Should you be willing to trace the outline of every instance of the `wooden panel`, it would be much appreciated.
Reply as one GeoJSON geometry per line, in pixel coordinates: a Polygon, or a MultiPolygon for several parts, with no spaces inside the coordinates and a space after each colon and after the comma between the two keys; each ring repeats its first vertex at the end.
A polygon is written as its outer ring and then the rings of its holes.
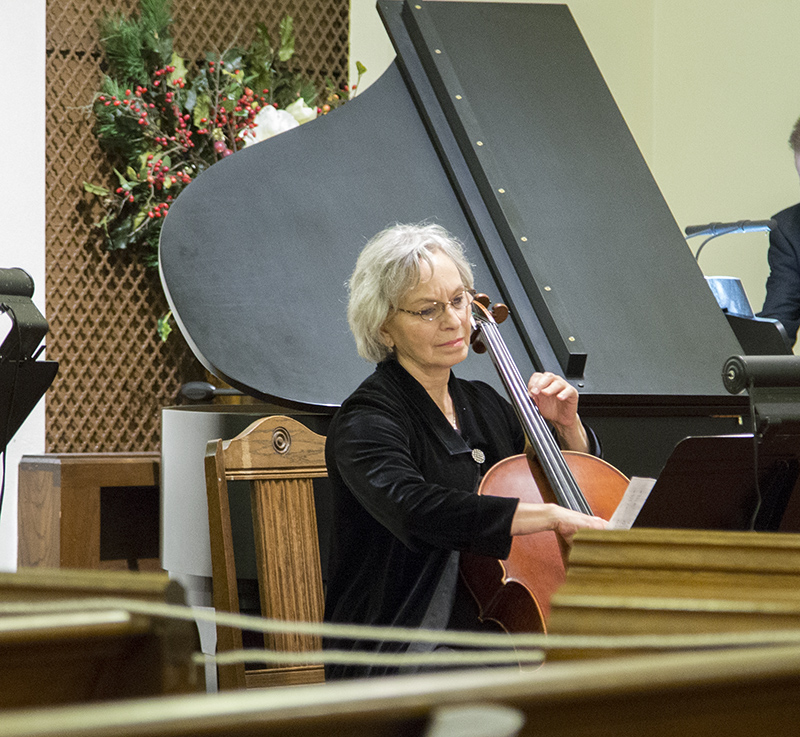
{"type": "MultiPolygon", "coordinates": [[[[210,549],[212,568],[213,603],[216,611],[235,613],[240,613],[228,491],[222,439],[208,442],[204,461],[209,523],[210,549]]],[[[244,664],[218,667],[218,687],[222,690],[246,688],[244,664]]],[[[243,644],[241,629],[228,627],[217,627],[217,651],[241,650],[243,644]]]]}
{"type": "MultiPolygon", "coordinates": [[[[316,622],[322,622],[324,607],[317,528],[314,506],[313,487],[310,479],[279,481],[256,481],[252,483],[253,517],[261,521],[256,530],[256,550],[259,569],[264,571],[264,580],[261,586],[262,613],[265,617],[316,622]]],[[[266,648],[275,650],[304,651],[320,650],[322,644],[319,637],[289,633],[277,633],[265,635],[266,648]]]]}
{"type": "MultiPolygon", "coordinates": [[[[128,453],[124,454],[58,454],[38,456],[23,456],[19,468],[19,494],[18,509],[19,531],[18,553],[20,566],[41,566],[94,569],[101,568],[114,569],[137,568],[160,570],[158,556],[139,560],[136,549],[129,556],[106,559],[101,554],[102,490],[111,488],[149,491],[157,493],[160,485],[160,455],[156,453],[128,453]]],[[[138,531],[151,536],[158,529],[159,521],[157,511],[153,519],[138,520],[150,529],[138,531]]],[[[134,509],[137,503],[135,498],[130,498],[130,504],[134,509]]],[[[125,510],[111,510],[118,515],[125,510]]]]}
{"type": "Polygon", "coordinates": [[[637,567],[658,570],[678,569],[688,571],[703,569],[708,570],[761,572],[766,571],[800,573],[800,535],[696,530],[642,529],[616,531],[581,531],[576,537],[576,544],[570,554],[569,567],[610,565],[621,568],[637,567]]]}
{"type": "Polygon", "coordinates": [[[18,485],[18,565],[23,566],[34,566],[59,567],[61,544],[60,536],[60,510],[61,506],[60,483],[60,469],[56,464],[37,467],[33,464],[27,465],[24,456],[19,468],[18,485]]]}
{"type": "Polygon", "coordinates": [[[268,425],[254,423],[236,438],[226,444],[226,473],[230,479],[245,479],[277,477],[283,478],[292,477],[314,478],[328,475],[321,450],[324,446],[324,437],[310,430],[295,419],[279,416],[270,417],[268,425]]]}
{"type": "MultiPolygon", "coordinates": [[[[552,634],[636,635],[641,634],[693,634],[800,628],[800,535],[772,533],[636,529],[624,531],[586,531],[575,536],[565,582],[553,598],[548,630],[552,634]]],[[[547,659],[612,655],[613,651],[553,650],[547,659]]]]}
{"type": "Polygon", "coordinates": [[[76,570],[38,567],[34,568],[19,568],[17,572],[0,572],[0,601],[4,602],[91,598],[102,597],[119,597],[150,601],[184,604],[184,595],[182,587],[164,572],[110,572],[94,570],[76,570]]]}

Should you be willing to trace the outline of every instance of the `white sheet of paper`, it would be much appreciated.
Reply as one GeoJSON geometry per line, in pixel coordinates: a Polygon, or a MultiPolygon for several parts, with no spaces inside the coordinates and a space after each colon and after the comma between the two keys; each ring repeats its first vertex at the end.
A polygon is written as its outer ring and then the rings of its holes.
{"type": "Polygon", "coordinates": [[[652,488],[655,483],[655,479],[642,477],[632,477],[623,497],[611,518],[607,529],[630,529],[644,503],[648,497],[652,488]]]}

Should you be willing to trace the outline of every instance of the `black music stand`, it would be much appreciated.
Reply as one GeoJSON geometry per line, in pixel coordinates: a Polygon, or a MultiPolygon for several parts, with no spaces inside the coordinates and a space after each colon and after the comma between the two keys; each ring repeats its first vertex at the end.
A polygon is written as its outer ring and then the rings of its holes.
{"type": "Polygon", "coordinates": [[[792,355],[792,349],[785,329],[779,321],[771,318],[749,317],[726,313],[726,318],[745,354],[750,355],[792,355]]]}
{"type": "Polygon", "coordinates": [[[724,362],[722,373],[723,384],[732,395],[748,391],[755,434],[686,438],[677,444],[633,524],[637,527],[662,527],[723,530],[800,531],[800,492],[797,488],[800,471],[800,356],[788,355],[731,356],[724,362]],[[757,488],[762,499],[759,505],[757,488]]]}
{"type": "Polygon", "coordinates": [[[688,437],[677,444],[634,522],[633,527],[724,530],[800,531],[800,500],[794,501],[794,492],[800,469],[800,428],[788,434],[773,432],[760,439],[756,451],[752,434],[725,436],[688,437]],[[757,507],[755,476],[756,458],[762,502],[753,524],[752,519],[757,507]]]}
{"type": "Polygon", "coordinates": [[[25,363],[0,363],[0,453],[6,446],[52,383],[57,373],[58,363],[53,361],[32,361],[25,363]]]}
{"type": "Polygon", "coordinates": [[[34,287],[33,280],[26,272],[18,268],[0,269],[0,311],[9,315],[12,324],[0,347],[0,452],[4,452],[7,444],[39,401],[56,376],[58,362],[35,360],[41,351],[39,345],[48,329],[48,323],[32,302],[34,287]]]}

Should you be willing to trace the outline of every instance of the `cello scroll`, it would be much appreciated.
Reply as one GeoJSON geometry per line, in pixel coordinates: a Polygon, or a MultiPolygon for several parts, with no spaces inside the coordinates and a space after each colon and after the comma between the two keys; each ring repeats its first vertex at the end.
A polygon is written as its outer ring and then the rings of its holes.
{"type": "MultiPolygon", "coordinates": [[[[505,321],[510,313],[509,308],[504,303],[496,303],[490,307],[491,301],[489,297],[484,293],[477,293],[474,297],[474,301],[481,305],[486,313],[490,314],[495,323],[499,324],[505,321]]],[[[476,325],[473,330],[471,336],[471,343],[473,350],[478,354],[484,354],[488,349],[486,345],[481,338],[481,331],[476,325]]]]}

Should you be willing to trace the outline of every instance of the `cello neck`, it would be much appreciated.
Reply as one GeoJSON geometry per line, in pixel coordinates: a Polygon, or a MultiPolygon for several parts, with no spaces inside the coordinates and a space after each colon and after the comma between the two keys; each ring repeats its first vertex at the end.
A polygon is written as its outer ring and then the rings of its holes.
{"type": "Polygon", "coordinates": [[[558,504],[563,507],[588,514],[592,512],[545,420],[528,393],[527,386],[511,356],[493,317],[482,303],[475,301],[473,305],[473,326],[480,329],[482,340],[505,387],[523,428],[527,441],[533,448],[558,504]]]}

